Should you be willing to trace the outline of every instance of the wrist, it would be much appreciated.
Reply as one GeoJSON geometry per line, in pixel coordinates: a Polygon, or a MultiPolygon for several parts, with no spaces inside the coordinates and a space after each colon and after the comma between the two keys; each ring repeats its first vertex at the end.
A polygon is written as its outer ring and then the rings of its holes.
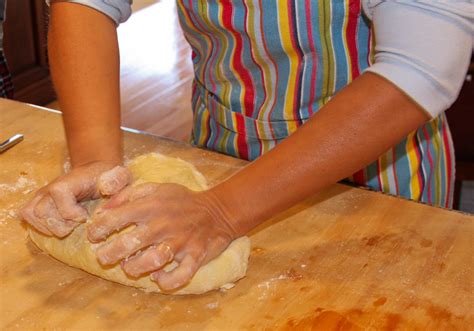
{"type": "Polygon", "coordinates": [[[77,163],[72,165],[72,169],[91,167],[99,168],[101,170],[106,171],[111,169],[117,166],[122,164],[122,162],[117,160],[97,159],[95,160],[88,160],[83,162],[77,163]]]}
{"type": "Polygon", "coordinates": [[[258,219],[258,213],[253,212],[253,208],[249,208],[248,204],[244,203],[241,198],[236,199],[236,195],[226,190],[222,191],[219,185],[206,191],[200,192],[201,197],[205,202],[206,206],[212,211],[210,211],[220,222],[224,222],[232,232],[234,240],[246,234],[260,223],[258,219]]]}
{"type": "Polygon", "coordinates": [[[119,128],[109,127],[106,125],[100,125],[96,127],[90,127],[86,130],[71,129],[66,130],[68,148],[71,160],[71,164],[73,168],[79,166],[90,163],[102,161],[105,162],[115,163],[115,165],[122,164],[123,160],[123,149],[121,132],[119,128]]]}
{"type": "Polygon", "coordinates": [[[121,149],[120,147],[110,148],[98,146],[95,148],[88,148],[84,149],[83,146],[89,146],[89,144],[85,144],[79,148],[70,148],[70,152],[71,164],[72,168],[74,168],[94,163],[99,163],[110,164],[114,166],[123,164],[123,159],[121,149]]]}
{"type": "Polygon", "coordinates": [[[210,189],[210,190],[203,191],[198,193],[198,199],[212,219],[218,224],[222,227],[225,228],[233,240],[234,240],[246,234],[247,231],[245,229],[242,225],[243,225],[239,218],[239,215],[235,213],[233,209],[229,207],[229,203],[221,196],[217,195],[214,190],[210,189]]]}
{"type": "Polygon", "coordinates": [[[70,154],[71,164],[71,168],[75,168],[83,166],[94,163],[100,163],[113,165],[114,166],[123,164],[123,159],[121,153],[93,153],[85,152],[87,153],[77,152],[72,152],[72,150],[70,154]]]}

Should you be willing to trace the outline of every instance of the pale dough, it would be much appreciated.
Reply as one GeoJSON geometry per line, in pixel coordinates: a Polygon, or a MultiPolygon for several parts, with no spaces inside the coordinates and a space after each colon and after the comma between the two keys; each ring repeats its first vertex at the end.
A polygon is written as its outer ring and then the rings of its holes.
{"type": "MultiPolygon", "coordinates": [[[[119,265],[105,268],[100,265],[95,256],[94,251],[99,244],[91,244],[86,237],[84,223],[63,239],[43,235],[31,228],[29,230],[30,239],[41,249],[57,259],[71,266],[79,268],[104,279],[154,292],[161,292],[157,284],[150,280],[149,276],[144,276],[138,279],[132,279],[123,272],[119,265]]],[[[242,237],[234,241],[230,245],[222,254],[199,269],[189,284],[171,294],[200,294],[214,289],[225,288],[245,276],[250,252],[250,241],[248,237],[242,237]]],[[[128,167],[134,175],[135,184],[147,182],[166,183],[176,183],[187,186],[191,190],[202,190],[208,188],[204,177],[192,164],[176,158],[168,157],[155,153],[151,153],[136,158],[129,163],[128,167]]]]}

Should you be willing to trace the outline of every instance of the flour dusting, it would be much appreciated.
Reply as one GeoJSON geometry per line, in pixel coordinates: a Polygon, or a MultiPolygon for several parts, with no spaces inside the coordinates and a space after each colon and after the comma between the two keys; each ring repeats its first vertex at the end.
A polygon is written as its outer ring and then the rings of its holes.
{"type": "Polygon", "coordinates": [[[13,184],[0,184],[0,193],[10,193],[14,193],[19,191],[23,191],[22,193],[26,194],[30,192],[36,188],[37,184],[35,180],[26,178],[25,176],[20,176],[17,181],[13,184]]]}

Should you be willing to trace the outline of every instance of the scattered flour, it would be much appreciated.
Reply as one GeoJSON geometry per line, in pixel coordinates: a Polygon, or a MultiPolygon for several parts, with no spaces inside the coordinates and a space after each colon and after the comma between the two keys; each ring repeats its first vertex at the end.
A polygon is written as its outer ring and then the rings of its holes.
{"type": "Polygon", "coordinates": [[[274,287],[274,283],[277,281],[286,280],[290,280],[292,281],[297,280],[302,278],[302,275],[296,273],[293,269],[289,269],[277,276],[271,278],[258,284],[257,286],[261,291],[261,293],[257,299],[260,301],[265,300],[269,295],[271,293],[275,290],[274,287]]]}
{"type": "Polygon", "coordinates": [[[234,286],[235,288],[235,283],[227,283],[223,285],[222,285],[220,289],[221,290],[225,291],[233,288],[234,286]]]}
{"type": "Polygon", "coordinates": [[[19,218],[18,211],[21,206],[21,203],[15,203],[4,206],[3,205],[0,209],[0,225],[4,225],[8,223],[9,220],[16,220],[19,218]]]}
{"type": "Polygon", "coordinates": [[[3,193],[13,193],[17,192],[21,190],[23,194],[26,194],[34,190],[37,186],[37,184],[35,180],[26,178],[25,176],[20,176],[16,182],[17,183],[11,184],[0,184],[0,194],[1,194],[3,190],[3,193]]]}
{"type": "Polygon", "coordinates": [[[210,309],[214,309],[218,308],[219,304],[219,302],[212,302],[214,303],[210,303],[206,305],[206,308],[210,309]]]}
{"type": "Polygon", "coordinates": [[[71,159],[67,158],[63,165],[63,169],[64,173],[66,173],[70,172],[70,171],[72,167],[70,161],[70,160],[71,159]]]}

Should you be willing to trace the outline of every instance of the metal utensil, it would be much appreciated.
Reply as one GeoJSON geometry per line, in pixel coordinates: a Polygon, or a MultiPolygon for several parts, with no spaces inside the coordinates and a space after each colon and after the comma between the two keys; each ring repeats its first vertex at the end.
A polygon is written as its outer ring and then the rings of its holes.
{"type": "Polygon", "coordinates": [[[24,137],[22,134],[16,134],[0,144],[0,153],[2,153],[20,142],[23,141],[24,137]]]}

